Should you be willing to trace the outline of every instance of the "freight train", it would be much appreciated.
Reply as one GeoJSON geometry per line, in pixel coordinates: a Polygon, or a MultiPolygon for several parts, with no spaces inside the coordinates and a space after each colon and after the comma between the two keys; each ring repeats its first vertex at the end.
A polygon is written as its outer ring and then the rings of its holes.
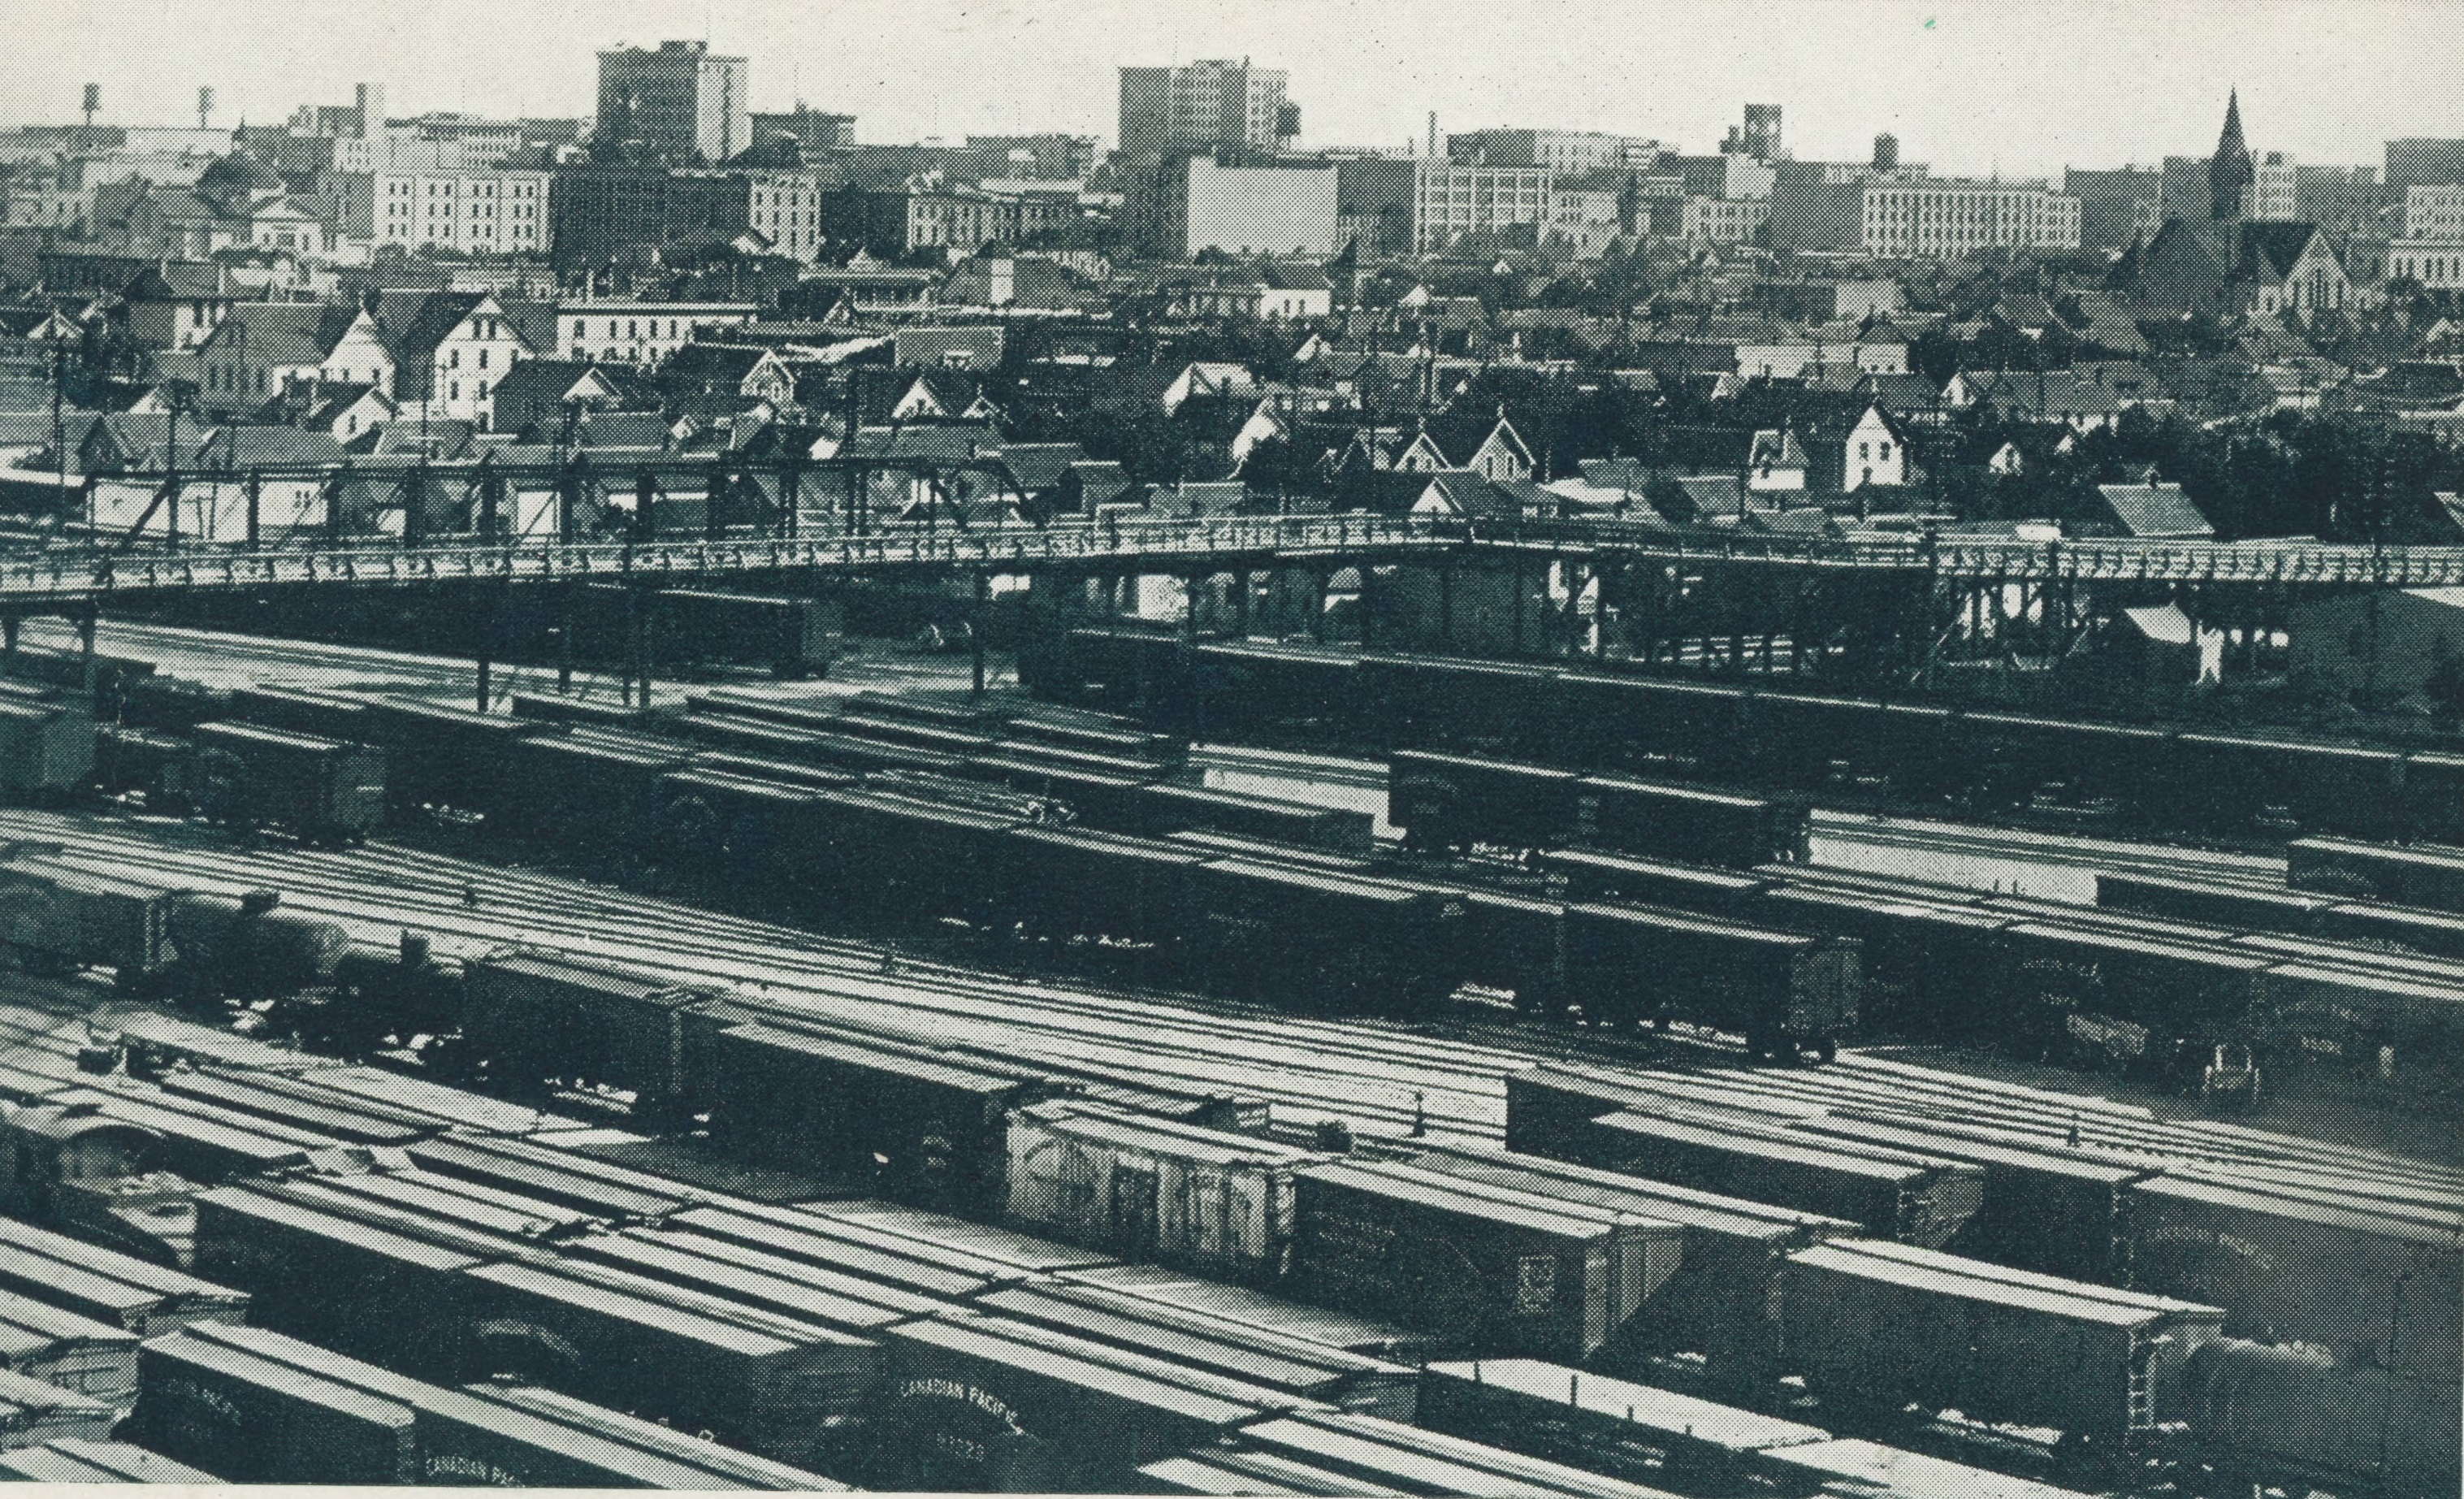
{"type": "Polygon", "coordinates": [[[1022,676],[1045,695],[1144,711],[1219,736],[1499,755],[1564,767],[1638,770],[1769,788],[1880,796],[1896,805],[1958,807],[1988,814],[2028,807],[2048,793],[2064,804],[2103,805],[2134,825],[2245,834],[2285,818],[2306,830],[2368,838],[2464,840],[2464,755],[2043,717],[1923,704],[1820,696],[1762,688],[1568,668],[1230,642],[1186,645],[1168,633],[1085,629],[1071,632],[1059,648],[1022,658],[1022,676]]]}
{"type": "MultiPolygon", "coordinates": [[[[1429,1011],[1469,981],[1511,991],[1527,1009],[1575,1012],[1591,1024],[1697,1023],[1742,1037],[1760,1052],[1830,1051],[1854,1027],[1859,979],[1855,942],[1619,901],[1525,898],[1372,858],[1369,815],[1174,783],[1186,744],[1093,716],[1048,713],[1018,718],[869,694],[803,705],[746,694],[705,694],[681,716],[524,701],[525,718],[377,697],[252,690],[230,694],[228,720],[187,730],[196,739],[305,755],[304,745],[377,744],[396,811],[442,810],[513,839],[638,871],[724,898],[756,892],[771,910],[805,918],[965,924],[1141,977],[1332,1010],[1429,1011]]],[[[1621,778],[1592,778],[1580,786],[1584,826],[1614,844],[1749,862],[1802,849],[1803,809],[1621,778]]],[[[287,759],[217,799],[231,805],[283,805],[297,826],[333,822],[331,781],[297,774],[287,759]]],[[[117,728],[105,737],[116,761],[191,778],[195,761],[150,751],[161,735],[117,728]]]]}

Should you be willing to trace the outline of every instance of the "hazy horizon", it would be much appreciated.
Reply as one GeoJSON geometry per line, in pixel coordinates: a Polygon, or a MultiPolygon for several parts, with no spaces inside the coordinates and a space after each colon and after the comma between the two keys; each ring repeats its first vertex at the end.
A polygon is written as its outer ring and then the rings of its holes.
{"type": "Polygon", "coordinates": [[[1783,105],[1787,147],[1804,159],[1864,160],[1878,132],[1897,134],[1903,158],[1953,175],[2057,176],[2064,166],[2153,165],[2167,154],[2205,155],[2214,145],[2228,90],[2238,87],[2250,144],[2307,162],[2377,165],[2388,137],[2464,136],[2464,0],[2274,0],[2144,9],[2108,0],[2052,5],[1779,0],[1749,15],[1641,0],[1581,0],[1515,9],[1293,0],[1149,6],[1108,0],[847,0],[783,15],[744,0],[640,0],[617,10],[559,0],[427,0],[419,6],[274,0],[66,0],[21,21],[27,43],[0,58],[0,124],[73,122],[85,81],[102,85],[104,124],[193,124],[197,85],[215,86],[217,125],[280,123],[301,103],[347,103],[356,81],[384,82],[391,114],[588,115],[601,48],[707,36],[715,50],[750,56],[755,109],[810,105],[853,114],[864,143],[1043,129],[1112,138],[1118,66],[1243,55],[1288,72],[1308,146],[1399,147],[1423,137],[1432,109],[1443,133],[1502,124],[1624,131],[1707,151],[1749,100],[1783,105]]]}

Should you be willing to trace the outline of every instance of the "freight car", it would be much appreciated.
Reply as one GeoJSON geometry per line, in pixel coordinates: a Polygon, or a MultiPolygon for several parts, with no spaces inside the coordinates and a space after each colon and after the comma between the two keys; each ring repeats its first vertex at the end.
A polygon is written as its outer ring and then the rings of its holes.
{"type": "Polygon", "coordinates": [[[2191,828],[2246,830],[2280,814],[2309,829],[2366,836],[2464,839],[2464,756],[2431,750],[2405,752],[2278,737],[2212,735],[2171,727],[2079,722],[1526,664],[1361,653],[1245,642],[1199,646],[1195,679],[1183,672],[1180,644],[1170,635],[1079,629],[1038,675],[1037,690],[1067,696],[1094,684],[1112,701],[1169,716],[1198,711],[1218,736],[1249,724],[1261,732],[1395,750],[1519,756],[1578,771],[1632,768],[1793,790],[1865,789],[1901,803],[1952,803],[1984,812],[2028,806],[2047,791],[2075,805],[2109,807],[2133,820],[2191,828]]]}
{"type": "Polygon", "coordinates": [[[2318,837],[2298,839],[2288,846],[2288,881],[2294,888],[2332,894],[2361,895],[2450,913],[2464,914],[2464,848],[2420,845],[2402,847],[2373,845],[2342,838],[2318,837]]]}
{"type": "Polygon", "coordinates": [[[1856,1027],[1860,981],[1860,945],[1853,938],[1808,937],[1670,910],[1623,905],[1575,904],[1564,908],[1565,995],[1592,1022],[1623,1025],[1682,1020],[1743,1037],[1757,1055],[1793,1054],[1800,1047],[1829,1061],[1839,1039],[1856,1027]]]}
{"type": "Polygon", "coordinates": [[[199,811],[213,821],[240,828],[276,827],[313,842],[350,842],[363,837],[380,825],[386,807],[385,768],[383,753],[360,744],[240,723],[206,723],[191,732],[196,754],[185,783],[199,811]]]}
{"type": "Polygon", "coordinates": [[[1970,1419],[2053,1428],[2079,1441],[2122,1443],[2153,1434],[2159,1423],[2182,1418],[2185,1364],[2200,1346],[2217,1334],[2225,1314],[2221,1309],[2007,1268],[1903,1245],[1837,1239],[1792,1254],[1784,1304],[1790,1359],[1825,1402],[1887,1413],[1909,1403],[1958,1410],[1970,1419]]]}
{"type": "Polygon", "coordinates": [[[1402,750],[1391,755],[1387,820],[1403,830],[1409,847],[1463,849],[1482,844],[1517,850],[1578,844],[1616,851],[1741,868],[1805,856],[1808,837],[1808,811],[1800,803],[1730,794],[1615,775],[1581,776],[1544,765],[1402,750]]]}

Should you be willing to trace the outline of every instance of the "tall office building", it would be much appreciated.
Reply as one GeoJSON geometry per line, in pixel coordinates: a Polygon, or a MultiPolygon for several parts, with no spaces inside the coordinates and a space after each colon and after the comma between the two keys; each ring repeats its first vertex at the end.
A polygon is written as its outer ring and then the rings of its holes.
{"type": "Polygon", "coordinates": [[[600,53],[598,128],[603,135],[621,141],[637,141],[679,163],[696,153],[706,162],[717,165],[748,147],[753,141],[749,109],[749,62],[745,57],[714,55],[699,41],[665,41],[655,51],[628,48],[600,53]]]}
{"type": "Polygon", "coordinates": [[[1782,105],[1749,103],[1743,106],[1743,125],[1729,127],[1722,147],[1723,154],[1746,155],[1766,163],[1782,158],[1782,105]]]}
{"type": "Polygon", "coordinates": [[[1199,61],[1182,67],[1125,67],[1120,69],[1119,150],[1128,159],[1153,159],[1177,152],[1204,152],[1226,146],[1270,151],[1297,133],[1297,110],[1286,102],[1287,72],[1256,68],[1244,59],[1199,61]]]}

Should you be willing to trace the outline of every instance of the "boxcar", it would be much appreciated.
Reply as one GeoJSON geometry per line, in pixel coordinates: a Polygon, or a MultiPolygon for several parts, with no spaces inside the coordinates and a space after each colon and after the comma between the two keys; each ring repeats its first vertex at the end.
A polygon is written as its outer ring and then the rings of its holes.
{"type": "Polygon", "coordinates": [[[2295,888],[2343,895],[2362,895],[2452,913],[2464,913],[2464,849],[2431,845],[2396,846],[2376,845],[2331,837],[2300,838],[2287,846],[2288,880],[2295,888]]]}
{"type": "Polygon", "coordinates": [[[1423,1149],[1412,1158],[1417,1167],[1471,1181],[1510,1187],[1599,1211],[1675,1226],[1679,1234],[1673,1265],[1661,1249],[1648,1277],[1628,1284],[1629,1312],[1608,1366],[1639,1368],[1652,1355],[1682,1352],[1705,1355],[1710,1378],[1722,1388],[1759,1389],[1780,1373],[1779,1292],[1788,1251],[1858,1230],[1853,1223],[1647,1179],[1595,1166],[1484,1146],[1444,1144],[1423,1149]]]}
{"type": "Polygon", "coordinates": [[[168,1457],[233,1482],[290,1484],[407,1485],[419,1481],[414,1414],[408,1407],[183,1332],[147,1343],[141,1357],[141,1395],[130,1424],[143,1444],[168,1457]]]}
{"type": "Polygon", "coordinates": [[[2042,1273],[2108,1284],[2127,1283],[2130,1264],[2126,1189],[2147,1172],[2108,1162],[2020,1135],[1903,1118],[1890,1120],[1825,1113],[1797,1120],[1793,1127],[1815,1137],[1907,1151],[1973,1165],[1984,1176],[1981,1201],[1945,1247],[1963,1255],[2042,1273]]]}
{"type": "Polygon", "coordinates": [[[1138,1466],[1198,1444],[1211,1443],[1270,1412],[1313,1405],[1281,1392],[1125,1353],[1006,1318],[957,1312],[909,1322],[884,1332],[891,1370],[870,1416],[874,1459],[867,1483],[879,1488],[1028,1492],[1124,1490],[1138,1466]]]}
{"type": "Polygon", "coordinates": [[[1854,938],[1808,937],[1683,912],[1635,906],[1576,904],[1566,910],[1567,993],[1591,1020],[1620,1025],[1683,1020],[1746,1038],[1759,1052],[1804,1045],[1827,1055],[1857,1024],[1861,946],[1854,938]]]}
{"type": "Polygon", "coordinates": [[[369,738],[388,750],[390,790],[396,806],[449,808],[484,817],[502,812],[516,741],[554,730],[538,722],[430,703],[390,698],[370,698],[368,704],[369,738]]]}
{"type": "Polygon", "coordinates": [[[1762,877],[1738,871],[1585,849],[1541,850],[1534,861],[1551,874],[1564,878],[1568,897],[1575,901],[1622,900],[1741,918],[1754,914],[1770,882],[1762,877]]]}
{"type": "Polygon", "coordinates": [[[527,1088],[550,1078],[599,1083],[631,1091],[646,1099],[690,1102],[696,1096],[685,1069],[686,1011],[711,998],[701,991],[594,968],[550,955],[511,953],[465,964],[463,1030],[466,1044],[498,1076],[527,1088]]]}
{"type": "Polygon", "coordinates": [[[1010,1122],[1007,1216],[1024,1226],[1131,1259],[1181,1265],[1198,1271],[1271,1284],[1287,1265],[1292,1231],[1293,1170],[1320,1157],[1269,1140],[1145,1117],[1067,1099],[1019,1110],[1010,1122]]]}
{"type": "Polygon", "coordinates": [[[197,1199],[196,1271],[251,1294],[252,1320],[318,1344],[399,1366],[449,1374],[460,1354],[464,1294],[458,1273],[480,1263],[475,1256],[248,1187],[232,1186],[203,1193],[197,1199]]]}
{"type": "Polygon", "coordinates": [[[1419,1008],[1441,1000],[1459,983],[1458,942],[1464,906],[1460,896],[1395,881],[1358,877],[1243,858],[1222,858],[1198,865],[1191,871],[1194,972],[1201,981],[1265,995],[1301,1008],[1419,1008]]]}
{"type": "Polygon", "coordinates": [[[1569,841],[1579,826],[1578,779],[1573,772],[1503,761],[1416,751],[1397,751],[1390,756],[1387,821],[1404,831],[1406,843],[1419,848],[1466,848],[1478,844],[1525,849],[1554,846],[1569,841]]]}
{"type": "Polygon", "coordinates": [[[187,779],[200,810],[214,820],[241,827],[276,826],[314,840],[360,839],[382,824],[386,808],[385,762],[383,751],[293,731],[225,722],[202,724],[193,733],[198,758],[187,779]]]}
{"type": "Polygon", "coordinates": [[[1823,1441],[1829,1434],[1818,1428],[1673,1391],[1537,1360],[1502,1358],[1429,1365],[1420,1403],[1423,1423],[1453,1436],[1487,1442],[1608,1474],[1629,1473],[1656,1488],[1672,1487],[1681,1491],[1745,1491],[1754,1478],[1771,1476],[1764,1453],[1823,1441]]]}
{"type": "Polygon", "coordinates": [[[2404,796],[2409,835],[2437,840],[2448,844],[2464,843],[2464,754],[2419,750],[2406,757],[2404,771],[2404,796]]]}
{"type": "Polygon", "coordinates": [[[181,893],[59,870],[34,871],[0,870],[0,938],[40,967],[110,967],[127,982],[166,970],[183,955],[171,939],[172,915],[182,899],[181,893]]]}
{"type": "Polygon", "coordinates": [[[1197,787],[1157,784],[1145,787],[1139,795],[1150,808],[1143,824],[1151,831],[1170,831],[1199,828],[1347,853],[1367,854],[1373,847],[1373,821],[1369,813],[1255,795],[1197,787]]]}
{"type": "Polygon", "coordinates": [[[562,849],[638,849],[640,833],[653,822],[663,778],[686,763],[688,747],[651,736],[584,726],[524,738],[509,743],[502,805],[512,832],[555,843],[562,849]]]}
{"type": "Polygon", "coordinates": [[[1206,689],[1202,722],[1244,737],[1294,724],[1353,727],[1361,688],[1361,660],[1356,654],[1329,650],[1301,651],[1236,643],[1213,642],[1199,645],[1196,652],[1206,689]]]}
{"type": "Polygon", "coordinates": [[[1709,1115],[1663,1114],[1627,1110],[1601,1115],[1588,1127],[1595,1145],[1577,1148],[1583,1160],[1674,1184],[1729,1192],[1745,1198],[1860,1223],[1869,1233],[1925,1247],[1941,1247],[1972,1217],[1981,1201],[1983,1177],[1976,1167],[1902,1150],[1818,1138],[1709,1115]]]}
{"type": "Polygon", "coordinates": [[[2340,1362],[2372,1364],[2422,1380],[2453,1386],[2458,1380],[2459,1308],[2464,1308],[2464,1248],[2459,1248],[2453,1212],[2439,1217],[2386,1211],[2362,1202],[2325,1203],[2220,1171],[2212,1174],[2167,1173],[2130,1186],[2133,1282],[2151,1290],[2223,1306],[2232,1334],[2310,1342],[2331,1350],[2340,1362]]]}
{"type": "Polygon", "coordinates": [[[188,778],[193,751],[187,739],[149,730],[104,725],[98,729],[96,760],[97,780],[107,794],[138,793],[143,797],[147,810],[185,814],[195,805],[188,778]]]}
{"type": "Polygon", "coordinates": [[[748,1024],[719,1033],[711,1048],[712,1074],[703,1080],[712,1095],[712,1129],[756,1159],[856,1182],[869,1182],[901,1200],[998,1214],[1005,1201],[1006,1111],[1036,1097],[1042,1084],[1023,1072],[998,1072],[878,1046],[748,1024]]]}
{"type": "Polygon", "coordinates": [[[1016,818],[909,797],[857,789],[817,791],[811,804],[817,838],[811,857],[820,883],[851,907],[915,923],[945,915],[981,920],[1009,880],[1001,863],[1011,849],[1003,834],[1018,822],[1016,818]]]}
{"type": "Polygon", "coordinates": [[[709,660],[762,666],[782,679],[824,674],[837,655],[844,631],[843,612],[836,601],[781,597],[698,589],[664,589],[656,596],[674,648],[689,660],[709,660]]]}
{"type": "Polygon", "coordinates": [[[95,722],[91,708],[43,700],[11,698],[0,701],[0,796],[50,800],[84,785],[93,773],[96,745],[95,722]]]}
{"type": "Polygon", "coordinates": [[[1005,833],[1003,915],[1025,923],[1031,932],[1055,937],[1108,937],[1169,944],[1177,941],[1188,916],[1193,872],[1205,859],[1204,854],[1152,840],[1059,827],[1020,826],[1005,833]]]}
{"type": "Polygon", "coordinates": [[[344,693],[301,691],[255,685],[231,689],[229,717],[249,724],[349,742],[366,742],[369,733],[368,699],[344,693]]]}
{"type": "Polygon", "coordinates": [[[1792,1254],[1785,1308],[1789,1355],[1816,1395],[1852,1406],[1889,1411],[1912,1402],[1930,1410],[1957,1409],[1972,1420],[2019,1422],[2089,1438],[2125,1439],[2181,1416],[2185,1363],[2200,1344],[2216,1335],[2225,1313],[2216,1308],[2009,1268],[1910,1246],[1861,1240],[1837,1240],[1792,1254]]]}
{"type": "Polygon", "coordinates": [[[1356,704],[1373,742],[1396,748],[1445,744],[1463,749],[1510,755],[1543,747],[1551,725],[1557,722],[1558,674],[1546,667],[1459,659],[1371,654],[1360,659],[1356,704]]]}
{"type": "Polygon", "coordinates": [[[649,1281],[634,1290],[605,1283],[615,1273],[594,1274],[579,1264],[559,1268],[496,1263],[464,1271],[474,1315],[472,1356],[482,1374],[515,1373],[581,1397],[703,1426],[761,1455],[796,1465],[813,1461],[834,1427],[853,1419],[881,1375],[881,1348],[869,1339],[748,1309],[727,1317],[675,1304],[649,1281]]]}
{"type": "Polygon", "coordinates": [[[11,1220],[0,1220],[0,1290],[39,1300],[147,1337],[164,1335],[199,1320],[245,1321],[249,1295],[104,1246],[11,1220]]]}
{"type": "Polygon", "coordinates": [[[1605,1347],[1619,1326],[1618,1272],[1647,1240],[1673,1250],[1675,1234],[1669,1227],[1512,1186],[1464,1179],[1407,1165],[1332,1162],[1296,1171],[1297,1210],[1289,1287],[1296,1294],[1386,1316],[1473,1348],[1579,1361],[1605,1347]]]}
{"type": "Polygon", "coordinates": [[[1809,832],[1808,811],[1802,804],[1635,780],[1618,776],[1584,776],[1575,788],[1579,836],[1587,843],[1607,849],[1742,869],[1807,856],[1809,832]]]}

